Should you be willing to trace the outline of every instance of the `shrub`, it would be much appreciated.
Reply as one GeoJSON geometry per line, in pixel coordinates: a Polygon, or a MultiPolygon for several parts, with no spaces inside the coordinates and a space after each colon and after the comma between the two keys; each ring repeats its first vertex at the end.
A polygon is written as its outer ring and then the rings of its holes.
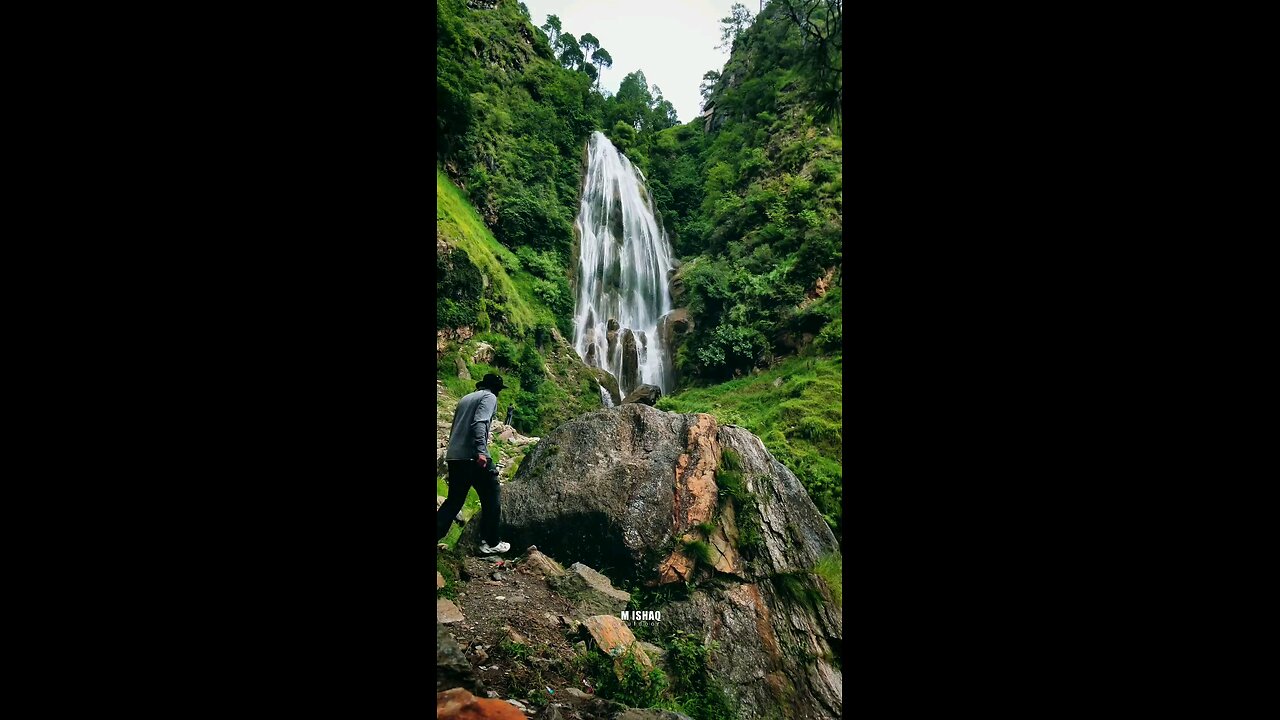
{"type": "Polygon", "coordinates": [[[539,251],[526,246],[517,249],[515,253],[523,267],[536,276],[546,279],[564,278],[566,272],[566,268],[559,253],[553,250],[539,251]]]}
{"type": "Polygon", "coordinates": [[[667,677],[660,669],[645,670],[633,653],[628,653],[619,659],[620,673],[615,672],[615,660],[597,649],[593,649],[581,658],[579,668],[594,680],[597,693],[602,697],[633,707],[648,708],[658,704],[669,684],[667,677]]]}
{"type": "Polygon", "coordinates": [[[538,389],[545,377],[544,360],[531,343],[526,342],[521,345],[515,369],[522,387],[532,391],[538,389]]]}
{"type": "Polygon", "coordinates": [[[492,345],[494,349],[494,364],[500,367],[515,370],[519,365],[518,354],[519,350],[514,342],[505,336],[499,336],[493,339],[492,345]]]}

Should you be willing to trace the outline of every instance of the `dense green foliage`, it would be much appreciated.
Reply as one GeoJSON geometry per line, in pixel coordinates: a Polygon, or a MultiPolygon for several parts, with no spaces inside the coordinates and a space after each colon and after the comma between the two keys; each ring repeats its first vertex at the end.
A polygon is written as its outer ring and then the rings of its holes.
{"type": "Polygon", "coordinates": [[[579,669],[594,681],[596,691],[600,696],[631,707],[646,708],[660,705],[670,681],[662,670],[655,668],[646,670],[631,652],[623,655],[615,667],[615,660],[598,649],[593,649],[579,657],[579,669]]]}
{"type": "Polygon", "coordinates": [[[839,283],[842,254],[842,142],[836,128],[818,122],[811,105],[814,89],[800,68],[811,56],[792,17],[771,5],[745,30],[739,7],[725,22],[725,40],[733,42],[734,51],[722,71],[706,73],[704,89],[713,112],[708,133],[703,120],[638,137],[632,156],[639,158],[678,255],[689,261],[679,274],[695,329],[677,351],[676,363],[685,380],[715,382],[768,365],[779,356],[793,353],[821,337],[821,350],[840,345],[840,328],[826,329],[840,315],[838,302],[830,313],[816,314],[806,307],[821,278],[825,287],[839,283]]]}

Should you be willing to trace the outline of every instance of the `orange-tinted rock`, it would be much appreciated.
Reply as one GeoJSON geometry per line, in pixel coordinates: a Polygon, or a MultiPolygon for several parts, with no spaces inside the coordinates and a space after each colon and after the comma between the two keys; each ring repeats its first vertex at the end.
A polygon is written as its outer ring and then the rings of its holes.
{"type": "Polygon", "coordinates": [[[599,615],[586,618],[583,623],[601,650],[612,657],[618,657],[632,651],[641,665],[648,669],[652,669],[652,662],[644,651],[636,643],[636,638],[628,626],[616,616],[608,615],[599,615]]]}
{"type": "MultiPolygon", "coordinates": [[[[721,451],[717,437],[718,427],[714,416],[698,413],[688,428],[685,453],[677,459],[675,470],[675,483],[673,529],[675,533],[682,533],[699,524],[711,519],[718,500],[718,488],[714,479],[721,451]]],[[[677,549],[659,564],[659,584],[689,581],[694,562],[677,549]]]]}
{"type": "Polygon", "coordinates": [[[525,715],[511,704],[498,699],[478,698],[460,687],[437,694],[437,703],[436,716],[437,720],[527,720],[525,715]]]}

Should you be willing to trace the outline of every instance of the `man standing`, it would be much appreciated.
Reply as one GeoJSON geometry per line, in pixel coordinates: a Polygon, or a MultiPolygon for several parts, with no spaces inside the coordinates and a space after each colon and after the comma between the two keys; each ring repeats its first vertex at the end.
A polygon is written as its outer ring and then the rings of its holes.
{"type": "Polygon", "coordinates": [[[481,502],[481,552],[485,554],[502,553],[510,549],[510,543],[499,541],[498,533],[500,516],[500,487],[496,468],[488,452],[487,443],[491,424],[497,408],[497,393],[505,388],[502,378],[489,372],[476,386],[477,390],[461,398],[456,409],[446,454],[449,490],[447,499],[437,511],[437,542],[447,534],[456,515],[463,505],[470,488],[474,486],[481,502]]]}

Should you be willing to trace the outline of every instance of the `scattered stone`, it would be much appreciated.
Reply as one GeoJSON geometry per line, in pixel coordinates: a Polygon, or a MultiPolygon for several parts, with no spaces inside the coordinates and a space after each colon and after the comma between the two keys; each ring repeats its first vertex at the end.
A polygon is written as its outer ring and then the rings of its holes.
{"type": "Polygon", "coordinates": [[[548,584],[552,589],[575,603],[578,614],[616,614],[625,608],[630,599],[630,594],[613,587],[610,580],[591,568],[581,563],[574,563],[564,576],[548,577],[548,584]]]}
{"type": "Polygon", "coordinates": [[[441,573],[437,571],[436,576],[436,586],[437,590],[441,589],[445,587],[445,581],[441,573]]]}
{"type": "Polygon", "coordinates": [[[510,626],[505,626],[507,637],[510,642],[524,645],[528,645],[528,640],[521,634],[510,626]]]}
{"type": "Polygon", "coordinates": [[[528,551],[526,565],[530,570],[547,577],[563,576],[567,573],[559,563],[537,550],[536,546],[531,546],[528,551]]]}
{"type": "Polygon", "coordinates": [[[504,596],[497,596],[496,595],[495,600],[502,601],[506,599],[506,597],[504,596]]]}
{"type": "Polygon", "coordinates": [[[520,710],[501,700],[486,698],[478,698],[462,688],[456,688],[437,694],[436,720],[462,720],[472,718],[485,718],[489,720],[525,720],[525,716],[520,710]]]}
{"type": "Polygon", "coordinates": [[[484,692],[485,687],[476,675],[471,664],[454,638],[442,624],[437,623],[437,692],[452,688],[460,687],[476,693],[484,692]]]}
{"type": "Polygon", "coordinates": [[[477,648],[474,652],[477,661],[482,663],[488,661],[488,655],[486,651],[481,648],[477,648]]]}
{"type": "Polygon", "coordinates": [[[448,598],[437,598],[437,619],[439,623],[448,624],[456,623],[465,619],[460,610],[448,598]]]}
{"type": "Polygon", "coordinates": [[[438,494],[436,498],[437,502],[437,510],[439,510],[447,498],[444,496],[439,496],[438,494]]]}
{"type": "Polygon", "coordinates": [[[465,363],[461,357],[455,356],[455,366],[457,370],[457,376],[459,379],[468,380],[472,379],[465,363]]]}
{"type": "Polygon", "coordinates": [[[479,342],[472,357],[472,363],[477,364],[491,364],[494,357],[494,347],[485,342],[479,342]]]}
{"type": "Polygon", "coordinates": [[[784,381],[783,377],[778,377],[773,383],[773,387],[778,388],[776,387],[781,387],[784,381]]]}
{"type": "Polygon", "coordinates": [[[490,690],[486,692],[487,697],[492,698],[498,698],[499,694],[496,691],[490,690]]]}
{"type": "Polygon", "coordinates": [[[598,615],[587,618],[583,623],[600,649],[612,657],[618,657],[627,652],[634,652],[638,661],[647,669],[652,669],[652,663],[644,650],[636,645],[636,639],[630,628],[615,615],[598,615]]]}

